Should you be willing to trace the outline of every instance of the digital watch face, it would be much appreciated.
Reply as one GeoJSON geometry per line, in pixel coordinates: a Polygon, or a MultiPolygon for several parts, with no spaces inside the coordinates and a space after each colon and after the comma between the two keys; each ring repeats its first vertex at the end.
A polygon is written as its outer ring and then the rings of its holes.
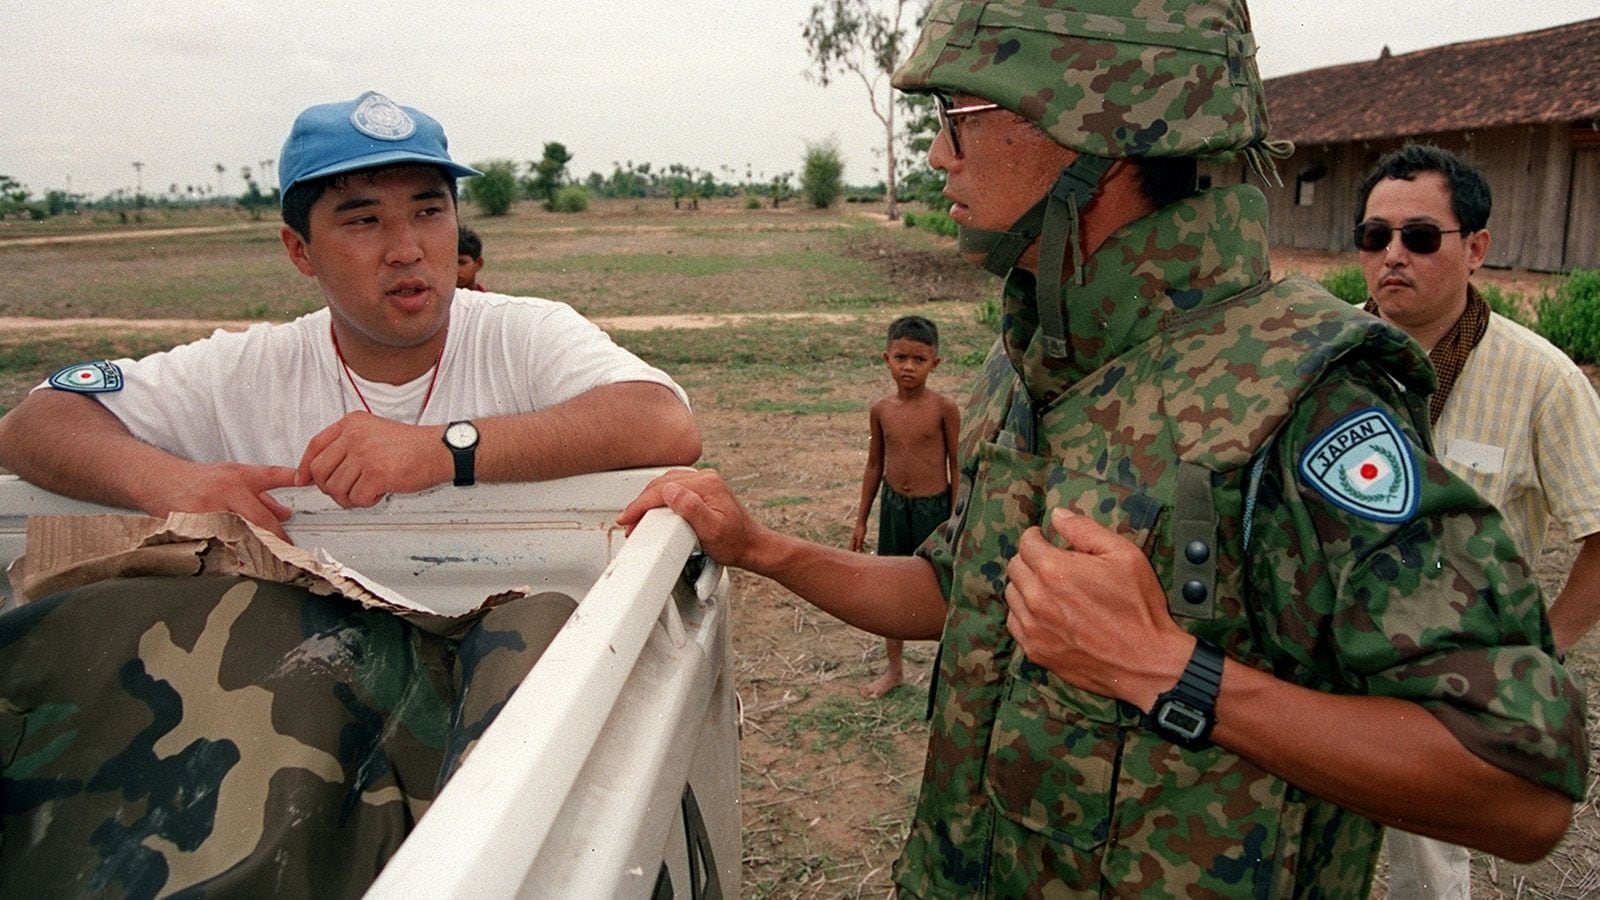
{"type": "Polygon", "coordinates": [[[1159,710],[1157,718],[1162,726],[1187,739],[1196,738],[1204,731],[1205,719],[1189,707],[1174,701],[1170,701],[1159,710]]]}

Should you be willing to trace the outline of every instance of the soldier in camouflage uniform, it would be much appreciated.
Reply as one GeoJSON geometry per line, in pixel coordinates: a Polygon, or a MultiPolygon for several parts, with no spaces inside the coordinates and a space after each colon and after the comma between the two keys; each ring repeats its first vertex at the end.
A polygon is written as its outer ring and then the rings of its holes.
{"type": "Polygon", "coordinates": [[[754,523],[711,473],[671,474],[624,511],[623,523],[662,503],[686,516],[713,557],[767,575],[848,622],[893,638],[942,638],[923,790],[895,877],[904,896],[1363,896],[1370,888],[1382,823],[1396,823],[1527,861],[1557,842],[1586,783],[1583,694],[1555,657],[1537,589],[1493,510],[1431,457],[1424,400],[1434,383],[1426,361],[1406,337],[1302,279],[1269,280],[1264,196],[1249,185],[1193,192],[1194,158],[1234,151],[1270,171],[1264,102],[1242,0],[1047,2],[934,2],[918,45],[894,78],[899,89],[936,93],[945,122],[929,161],[946,173],[962,250],[1005,278],[1002,330],[963,417],[961,496],[951,519],[911,561],[860,558],[772,533],[754,523]]]}

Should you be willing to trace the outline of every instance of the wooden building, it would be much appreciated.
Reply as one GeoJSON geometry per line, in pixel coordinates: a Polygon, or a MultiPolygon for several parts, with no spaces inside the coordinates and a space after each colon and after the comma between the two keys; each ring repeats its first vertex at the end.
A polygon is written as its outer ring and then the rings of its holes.
{"type": "MultiPolygon", "coordinates": [[[[1268,188],[1272,244],[1301,248],[1351,250],[1357,189],[1380,156],[1410,140],[1433,143],[1471,159],[1485,171],[1493,192],[1489,265],[1547,271],[1600,267],[1600,17],[1559,27],[1393,55],[1386,48],[1378,60],[1324,68],[1265,81],[1272,136],[1294,141],[1296,153],[1277,164],[1284,186],[1268,188]]],[[[1234,183],[1246,177],[1242,164],[1210,164],[1202,171],[1218,183],[1234,183]]]]}

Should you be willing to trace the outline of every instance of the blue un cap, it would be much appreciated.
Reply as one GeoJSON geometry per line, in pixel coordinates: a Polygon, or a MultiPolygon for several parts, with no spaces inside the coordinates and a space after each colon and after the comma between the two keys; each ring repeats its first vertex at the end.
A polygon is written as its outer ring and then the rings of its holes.
{"type": "Polygon", "coordinates": [[[452,177],[472,177],[483,173],[453,161],[447,153],[447,141],[442,126],[433,118],[413,108],[400,106],[380,93],[370,91],[351,101],[318,105],[306,109],[297,118],[279,157],[280,197],[286,196],[290,188],[302,181],[359,170],[408,163],[437,165],[452,177]]]}

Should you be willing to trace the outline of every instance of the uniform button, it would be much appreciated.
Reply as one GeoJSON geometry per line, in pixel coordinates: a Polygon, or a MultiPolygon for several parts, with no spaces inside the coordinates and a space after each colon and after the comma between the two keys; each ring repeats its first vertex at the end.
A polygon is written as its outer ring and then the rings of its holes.
{"type": "Polygon", "coordinates": [[[1191,604],[1197,605],[1205,602],[1208,594],[1205,584],[1197,580],[1191,580],[1182,586],[1182,597],[1191,604]]]}
{"type": "Polygon", "coordinates": [[[1187,543],[1184,551],[1186,559],[1193,564],[1201,564],[1207,561],[1210,555],[1210,549],[1207,543],[1197,539],[1187,543]]]}

